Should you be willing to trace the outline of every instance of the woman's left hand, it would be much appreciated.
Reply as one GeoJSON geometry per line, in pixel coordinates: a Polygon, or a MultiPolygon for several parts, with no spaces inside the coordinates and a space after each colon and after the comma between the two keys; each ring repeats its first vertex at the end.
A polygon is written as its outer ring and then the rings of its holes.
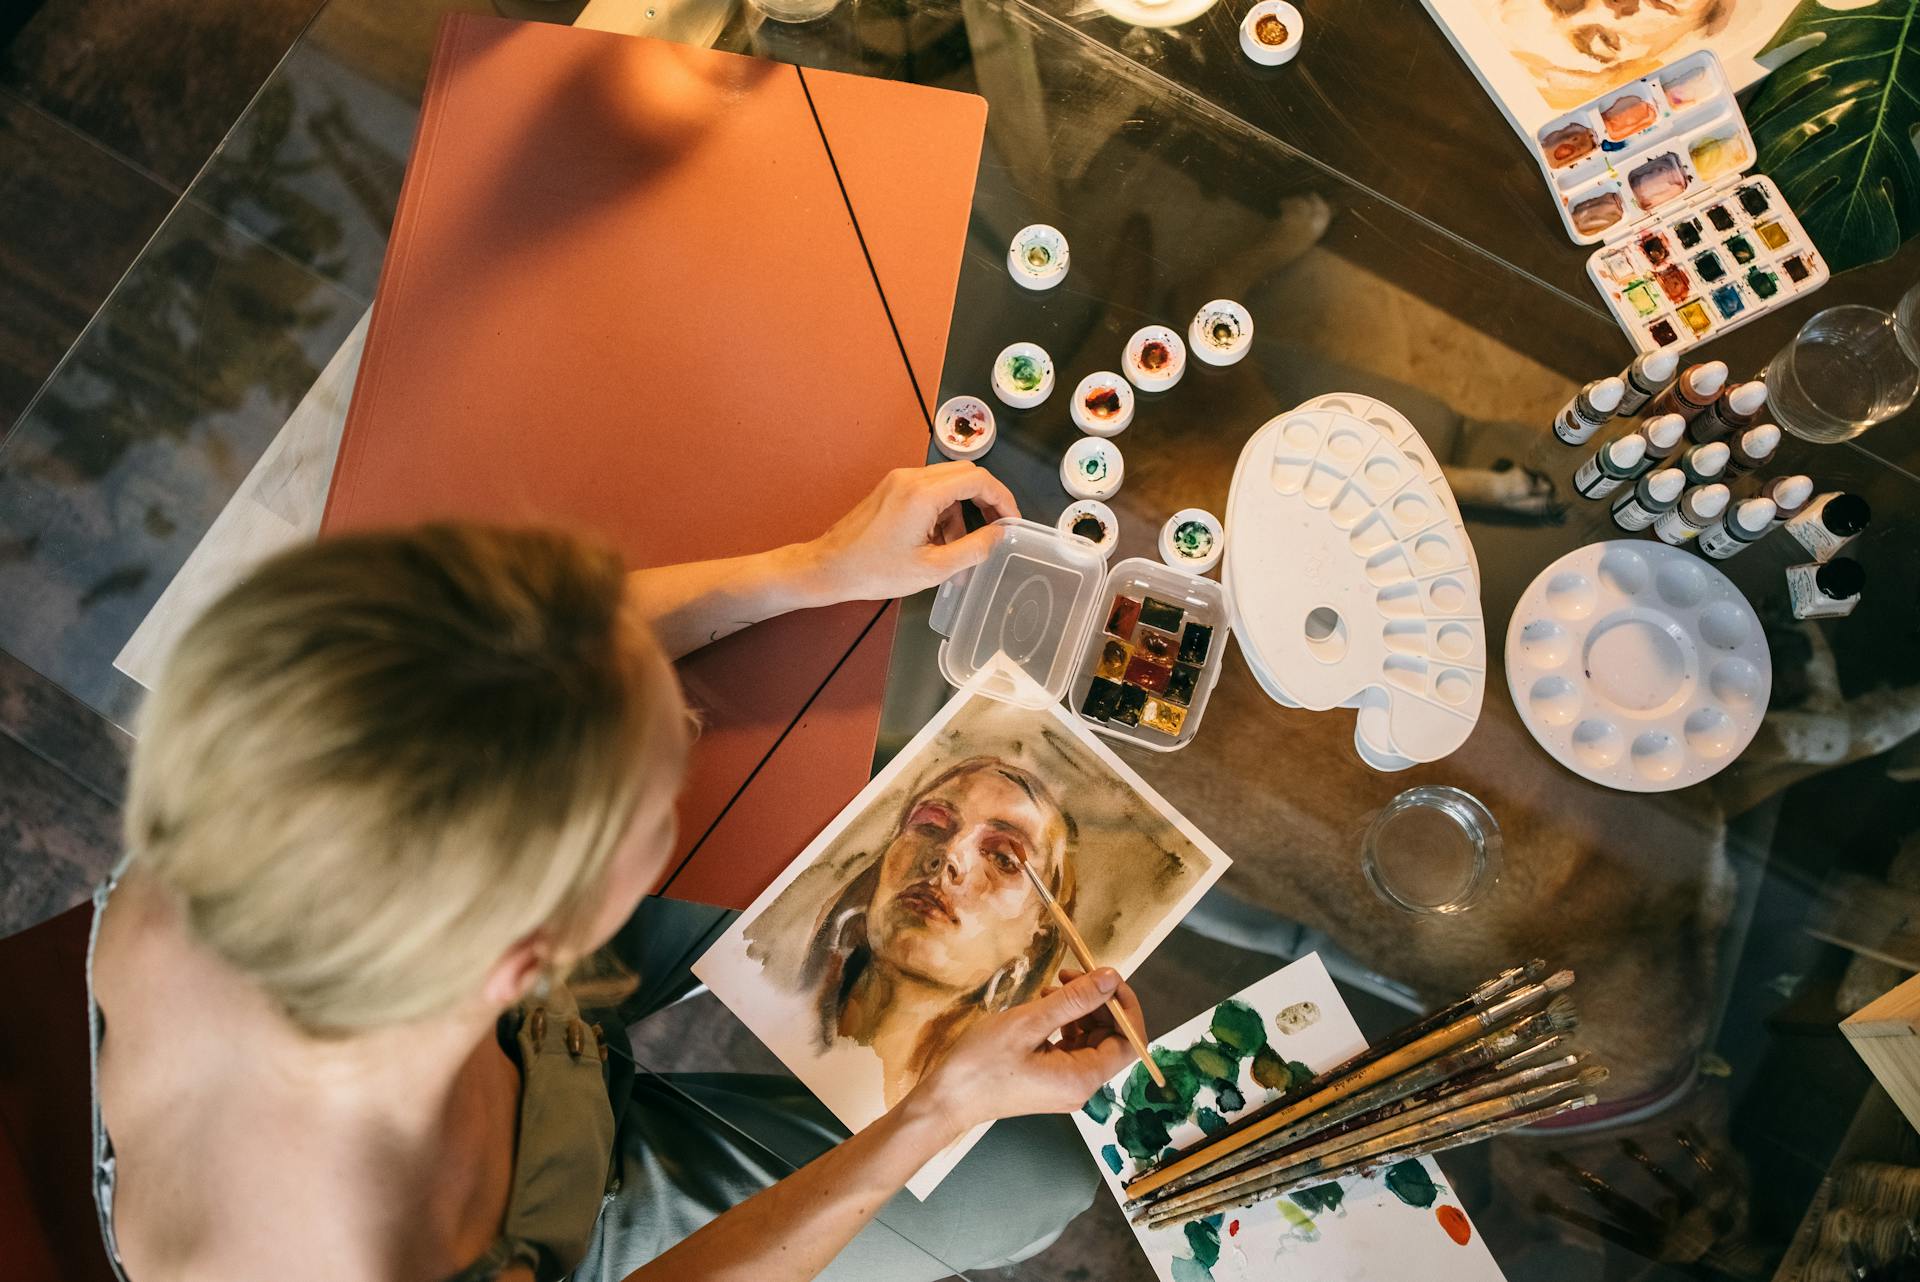
{"type": "Polygon", "coordinates": [[[948,462],[926,467],[891,471],[872,492],[820,537],[802,546],[814,594],[821,603],[854,600],[881,600],[910,595],[982,562],[1000,537],[1001,529],[991,524],[969,533],[964,528],[961,503],[972,500],[989,522],[1020,515],[1013,495],[995,476],[971,462],[948,462]]]}

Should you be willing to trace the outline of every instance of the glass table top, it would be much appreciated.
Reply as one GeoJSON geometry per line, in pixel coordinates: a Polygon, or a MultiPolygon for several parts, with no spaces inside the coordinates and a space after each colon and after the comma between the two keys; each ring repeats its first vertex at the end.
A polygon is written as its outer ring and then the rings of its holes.
{"type": "MultiPolygon", "coordinates": [[[[1443,1162],[1509,1277],[1673,1276],[1704,1268],[1765,1277],[1779,1257],[1868,1092],[1869,1076],[1833,1026],[1864,998],[1856,906],[1915,828],[1920,616],[1913,553],[1920,438],[1913,413],[1842,447],[1786,443],[1774,468],[1868,497],[1876,517],[1855,550],[1870,580],[1851,619],[1801,625],[1786,610],[1787,539],[1776,536],[1724,566],[1763,618],[1774,662],[1772,712],[1750,749],[1707,783],[1659,795],[1604,790],[1553,763],[1522,726],[1498,656],[1515,604],[1544,566],[1610,534],[1604,507],[1574,495],[1569,477],[1584,452],[1555,444],[1547,424],[1579,383],[1618,371],[1633,353],[1590,285],[1531,159],[1418,0],[1336,3],[1312,12],[1305,51],[1288,67],[1253,68],[1237,50],[1238,5],[1218,4],[1181,29],[1137,31],[1085,3],[967,0],[918,5],[858,0],[818,24],[785,28],[729,3],[636,5],[630,28],[815,66],[964,89],[988,98],[989,124],[940,393],[985,395],[993,355],[1015,339],[1046,347],[1063,387],[1118,362],[1127,335],[1148,322],[1183,327],[1203,301],[1226,297],[1247,305],[1259,335],[1247,360],[1222,370],[1195,364],[1177,389],[1143,401],[1125,434],[1118,554],[1153,557],[1159,524],[1177,508],[1224,509],[1239,448],[1263,422],[1317,395],[1347,391],[1391,403],[1448,469],[1478,558],[1491,666],[1481,720],[1463,749],[1437,763],[1381,774],[1355,756],[1351,714],[1281,708],[1234,650],[1193,744],[1175,754],[1122,753],[1236,860],[1220,887],[1139,973],[1151,1032],[1168,1029],[1303,952],[1320,951],[1370,1036],[1536,955],[1579,970],[1584,1044],[1613,1070],[1608,1097],[1634,1104],[1595,1135],[1503,1139],[1443,1162]],[[1360,866],[1368,819],[1415,785],[1458,786],[1487,805],[1506,847],[1498,884],[1458,916],[1413,915],[1374,894],[1360,866]],[[1003,263],[1013,231],[1035,221],[1062,227],[1073,245],[1069,279],[1047,294],[1014,288],[1003,263]],[[1668,1163],[1689,1163],[1677,1134],[1714,1155],[1711,1172],[1688,1166],[1700,1205],[1645,1177],[1618,1147],[1629,1136],[1668,1163]],[[1639,1214],[1563,1174],[1562,1155],[1615,1181],[1639,1214]]],[[[0,646],[124,726],[141,695],[115,658],[371,304],[439,17],[477,4],[332,0],[287,56],[0,449],[0,646]]],[[[1037,410],[997,409],[1001,438],[983,461],[1013,488],[1026,515],[1050,523],[1064,505],[1057,460],[1076,435],[1059,394],[1037,410]]],[[[1852,273],[1705,349],[1749,375],[1816,309],[1850,300],[1889,307],[1920,270],[1914,244],[1891,264],[1852,273]]],[[[895,646],[878,758],[886,761],[946,700],[924,598],[907,602],[895,646]]],[[[993,1276],[1146,1278],[1150,1273],[1104,1193],[1052,1249],[993,1276]]],[[[659,1071],[695,1068],[694,1050],[767,1069],[765,1054],[706,997],[669,1010],[639,1051],[659,1071]]],[[[567,22],[579,6],[502,0],[500,11],[567,22]]]]}

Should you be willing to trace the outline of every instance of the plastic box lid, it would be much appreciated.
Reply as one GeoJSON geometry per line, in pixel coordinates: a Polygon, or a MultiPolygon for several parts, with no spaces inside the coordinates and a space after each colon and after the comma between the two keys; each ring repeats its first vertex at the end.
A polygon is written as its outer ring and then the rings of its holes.
{"type": "Polygon", "coordinates": [[[963,686],[1002,651],[1045,691],[1045,702],[1035,705],[1030,691],[1017,691],[1012,682],[989,679],[982,691],[1010,701],[1038,707],[1061,700],[1071,682],[1101,600],[1107,565],[1093,544],[1028,520],[1008,517],[998,523],[1007,530],[986,561],[969,571],[952,577],[938,589],[929,624],[947,638],[938,650],[942,675],[955,687],[963,686]]]}

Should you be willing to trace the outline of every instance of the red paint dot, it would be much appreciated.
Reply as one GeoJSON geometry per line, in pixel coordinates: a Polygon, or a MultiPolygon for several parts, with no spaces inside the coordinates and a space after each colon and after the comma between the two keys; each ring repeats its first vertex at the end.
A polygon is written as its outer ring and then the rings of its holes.
{"type": "Polygon", "coordinates": [[[1230,1221],[1228,1228],[1229,1236],[1237,1235],[1240,1227],[1240,1222],[1237,1219],[1230,1221]]]}
{"type": "Polygon", "coordinates": [[[1440,1224],[1452,1240],[1461,1245],[1468,1244],[1472,1234],[1471,1224],[1464,1212],[1455,1206],[1443,1205],[1436,1209],[1436,1216],[1440,1224]]]}

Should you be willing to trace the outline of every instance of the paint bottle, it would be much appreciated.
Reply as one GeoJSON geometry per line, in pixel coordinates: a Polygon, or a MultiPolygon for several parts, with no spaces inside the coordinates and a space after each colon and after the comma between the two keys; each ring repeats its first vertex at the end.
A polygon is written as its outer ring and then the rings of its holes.
{"type": "Polygon", "coordinates": [[[1857,606],[1865,579],[1864,569],[1852,558],[1840,557],[1830,561],[1802,564],[1788,567],[1786,574],[1793,615],[1799,619],[1847,616],[1857,606]]]}
{"type": "Polygon", "coordinates": [[[1684,436],[1686,423],[1684,418],[1676,413],[1645,418],[1635,432],[1647,440],[1647,447],[1633,479],[1659,469],[1677,454],[1684,436]]]}
{"type": "Polygon", "coordinates": [[[1612,519],[1619,528],[1629,531],[1643,531],[1663,515],[1676,507],[1686,485],[1684,473],[1679,468],[1665,468],[1641,477],[1632,490],[1617,500],[1611,510],[1612,519]]]}
{"type": "Polygon", "coordinates": [[[1625,385],[1620,377],[1611,376],[1585,385],[1563,408],[1554,420],[1554,432],[1564,444],[1575,446],[1582,445],[1611,418],[1625,393],[1625,385]]]}
{"type": "Polygon", "coordinates": [[[1773,500],[1763,497],[1745,499],[1731,508],[1715,523],[1700,535],[1697,545],[1707,557],[1714,560],[1726,560],[1753,544],[1772,529],[1776,510],[1773,500]]]}
{"type": "Polygon", "coordinates": [[[1726,389],[1701,413],[1689,421],[1688,436],[1697,443],[1722,439],[1738,434],[1754,424],[1766,404],[1767,390],[1763,382],[1754,380],[1726,389]]]}
{"type": "Polygon", "coordinates": [[[1724,362],[1717,360],[1688,367],[1648,408],[1647,412],[1652,415],[1676,413],[1689,420],[1706,410],[1724,386],[1728,375],[1728,368],[1724,362]]]}
{"type": "Polygon", "coordinates": [[[1641,463],[1646,459],[1647,439],[1637,433],[1631,433],[1603,445],[1576,470],[1573,480],[1576,491],[1588,499],[1601,499],[1610,494],[1624,482],[1637,477],[1641,463]]]}
{"type": "Polygon", "coordinates": [[[1625,387],[1624,398],[1615,410],[1615,415],[1625,417],[1637,414],[1672,382],[1678,367],[1679,352],[1669,349],[1663,349],[1641,355],[1619,375],[1625,387]]]}
{"type": "Polygon", "coordinates": [[[1799,474],[1774,479],[1761,489],[1760,494],[1773,500],[1776,506],[1776,513],[1773,524],[1777,527],[1796,516],[1810,503],[1813,492],[1813,483],[1810,477],[1799,474]]]}
{"type": "Polygon", "coordinates": [[[1869,504],[1860,496],[1839,492],[1831,492],[1818,496],[1786,523],[1788,530],[1818,562],[1828,561],[1867,526],[1871,515],[1869,504]]]}
{"type": "Polygon", "coordinates": [[[1730,442],[1731,453],[1723,478],[1729,481],[1751,474],[1769,461],[1780,443],[1781,433],[1777,425],[1765,423],[1744,430],[1730,442]]]}
{"type": "Polygon", "coordinates": [[[1716,441],[1692,447],[1683,454],[1678,464],[1684,473],[1690,486],[1700,486],[1719,480],[1727,468],[1731,455],[1730,448],[1723,442],[1716,441]]]}
{"type": "Polygon", "coordinates": [[[1674,508],[1660,517],[1655,523],[1654,532],[1663,542],[1678,546],[1695,539],[1727,509],[1731,496],[1730,490],[1723,484],[1715,483],[1688,489],[1674,508]]]}

